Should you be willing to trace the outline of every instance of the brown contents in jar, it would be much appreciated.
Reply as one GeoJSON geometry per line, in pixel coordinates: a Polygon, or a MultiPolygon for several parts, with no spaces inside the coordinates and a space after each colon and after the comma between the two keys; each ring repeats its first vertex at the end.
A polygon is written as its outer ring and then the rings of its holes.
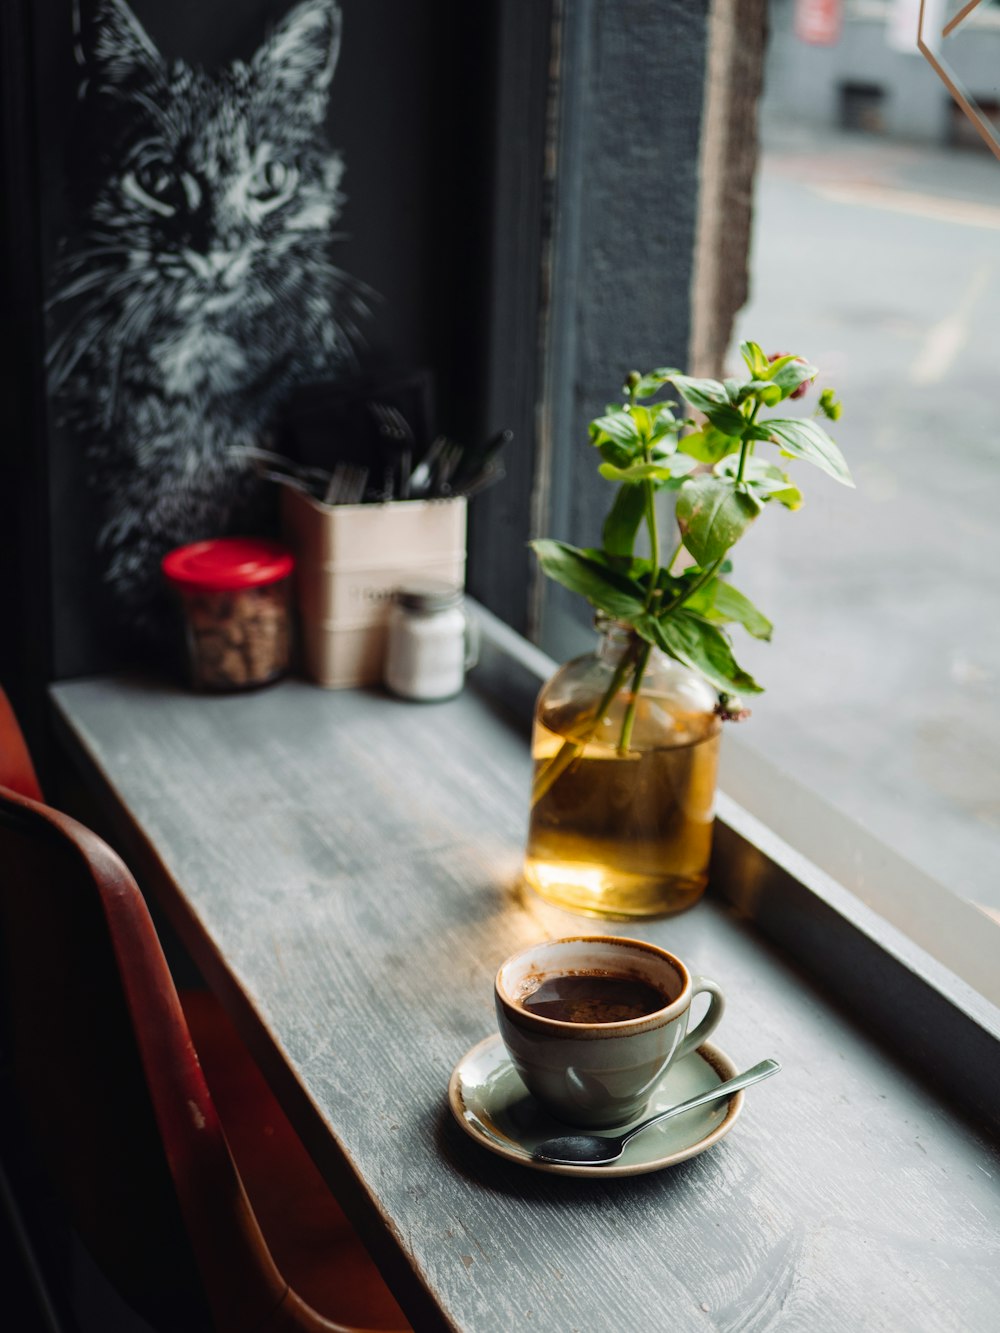
{"type": "Polygon", "coordinates": [[[188,628],[192,677],[194,685],[208,688],[235,688],[265,683],[283,673],[289,662],[289,622],[287,602],[287,581],[230,591],[187,592],[184,599],[188,628]]]}

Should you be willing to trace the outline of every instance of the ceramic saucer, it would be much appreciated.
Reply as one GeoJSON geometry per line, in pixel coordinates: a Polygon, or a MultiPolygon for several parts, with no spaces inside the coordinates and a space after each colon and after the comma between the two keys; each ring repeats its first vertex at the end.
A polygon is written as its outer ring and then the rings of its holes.
{"type": "MultiPolygon", "coordinates": [[[[728,1133],[742,1109],[743,1093],[739,1092],[727,1102],[695,1109],[647,1130],[626,1146],[623,1156],[610,1165],[598,1166],[549,1164],[532,1159],[533,1148],[546,1139],[573,1130],[541,1109],[528,1092],[511,1064],[499,1034],[494,1034],[473,1047],[454,1068],[449,1085],[449,1102],[455,1118],[469,1136],[494,1153],[540,1171],[563,1175],[608,1177],[636,1175],[656,1171],[700,1154],[728,1133]]],[[[641,1120],[737,1075],[738,1070],[729,1058],[717,1048],[707,1043],[672,1065],[660,1081],[641,1120]]]]}

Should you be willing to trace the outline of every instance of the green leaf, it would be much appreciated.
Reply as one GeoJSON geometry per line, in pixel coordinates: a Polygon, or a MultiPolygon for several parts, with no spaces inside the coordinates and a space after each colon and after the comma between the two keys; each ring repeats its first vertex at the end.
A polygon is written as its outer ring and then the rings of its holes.
{"type": "Polygon", "coordinates": [[[740,352],[752,377],[756,378],[766,378],[769,370],[768,358],[759,345],[752,341],[746,341],[740,344],[740,352]]]}
{"type": "Polygon", "coordinates": [[[651,568],[651,561],[646,558],[611,553],[602,548],[579,548],[581,554],[604,568],[623,576],[640,587],[645,598],[646,584],[651,568]]]}
{"type": "Polygon", "coordinates": [[[709,425],[700,430],[691,432],[681,437],[677,449],[701,462],[714,464],[724,457],[737,451],[740,447],[740,441],[709,425]]]}
{"type": "Polygon", "coordinates": [[[755,442],[772,442],[769,425],[766,421],[762,423],[749,424],[743,434],[744,440],[755,442]]]}
{"type": "Polygon", "coordinates": [[[598,469],[601,476],[607,480],[620,482],[633,485],[642,481],[652,481],[660,484],[686,476],[697,464],[695,459],[683,454],[670,454],[649,462],[637,462],[623,468],[603,462],[598,469]]]}
{"type": "Polygon", "coordinates": [[[608,413],[592,421],[589,428],[592,442],[599,445],[605,437],[619,444],[627,446],[641,445],[641,437],[637,426],[630,413],[623,409],[608,413]]]}
{"type": "Polygon", "coordinates": [[[738,409],[727,403],[719,406],[710,407],[705,413],[712,425],[718,430],[725,434],[738,440],[742,439],[748,421],[738,409]]]}
{"type": "Polygon", "coordinates": [[[564,543],[547,539],[540,539],[530,543],[547,575],[572,591],[581,594],[596,607],[615,617],[633,622],[644,612],[645,590],[641,584],[613,570],[590,554],[564,543]]]}
{"type": "Polygon", "coordinates": [[[650,443],[657,443],[666,438],[674,436],[679,432],[682,424],[676,417],[671,409],[674,404],[663,403],[658,405],[659,409],[653,423],[650,438],[650,443]]]}
{"type": "Polygon", "coordinates": [[[646,494],[642,486],[625,484],[620,487],[603,525],[603,540],[606,550],[613,555],[632,556],[636,534],[645,512],[646,494]]]}
{"type": "Polygon", "coordinates": [[[812,463],[842,484],[853,487],[854,483],[841,451],[819,424],[808,418],[795,418],[786,420],[772,419],[762,423],[786,453],[812,463]]]}
{"type": "Polygon", "coordinates": [[[698,460],[686,453],[676,452],[664,459],[664,466],[668,467],[673,478],[685,477],[698,466],[698,460]]]}
{"type": "Polygon", "coordinates": [[[819,372],[817,367],[799,358],[794,358],[771,372],[771,382],[781,388],[783,397],[787,397],[804,382],[813,380],[819,372]]]}
{"type": "MultiPolygon", "coordinates": [[[[790,481],[787,475],[778,465],[758,457],[751,457],[746,460],[744,471],[744,484],[763,501],[776,500],[791,510],[801,507],[803,500],[802,493],[790,481]]],[[[738,470],[738,460],[735,455],[721,461],[714,471],[721,475],[735,476],[738,470]]]]}
{"type": "Polygon", "coordinates": [[[704,378],[697,378],[676,374],[672,378],[672,383],[687,402],[707,414],[711,408],[719,406],[728,406],[729,401],[725,386],[718,381],[704,378]]]}
{"type": "Polygon", "coordinates": [[[791,511],[795,511],[801,508],[804,502],[803,493],[796,487],[792,485],[770,492],[768,498],[778,502],[791,511]]]}
{"type": "Polygon", "coordinates": [[[633,624],[639,634],[685,665],[699,672],[720,690],[742,693],[761,693],[763,688],[735,662],[729,638],[722,629],[682,609],[660,619],[650,615],[643,615],[633,624]]]}
{"type": "Polygon", "coordinates": [[[770,378],[777,373],[786,365],[800,358],[793,354],[785,354],[769,362],[763,377],[770,378]]]}
{"type": "Polygon", "coordinates": [[[676,372],[669,368],[660,368],[652,371],[642,376],[633,391],[627,385],[623,387],[623,394],[633,393],[636,398],[646,398],[654,396],[673,376],[676,372]]]}
{"type": "Polygon", "coordinates": [[[662,481],[669,480],[673,474],[666,463],[644,462],[637,462],[625,468],[620,468],[608,463],[602,463],[598,469],[601,476],[607,480],[633,484],[646,480],[653,480],[662,481]]]}
{"type": "Polygon", "coordinates": [[[773,625],[754,605],[749,599],[731,584],[718,579],[716,583],[715,596],[712,611],[722,620],[739,623],[754,637],[769,642],[773,631],[773,625]]]}
{"type": "Polygon", "coordinates": [[[759,502],[742,490],[738,490],[730,479],[705,474],[690,479],[681,487],[676,504],[676,517],[685,547],[703,567],[722,557],[739,538],[761,510],[759,502]]]}
{"type": "Polygon", "coordinates": [[[713,622],[724,623],[738,622],[754,637],[769,640],[773,630],[771,622],[752,604],[748,598],[729,583],[717,577],[700,587],[684,604],[683,609],[713,622]]]}
{"type": "Polygon", "coordinates": [[[599,452],[604,461],[614,466],[623,468],[629,466],[636,455],[636,451],[609,439],[605,439],[596,445],[599,452]]]}
{"type": "MultiPolygon", "coordinates": [[[[744,383],[741,387],[737,401],[742,402],[752,396],[756,396],[766,406],[773,406],[782,401],[785,395],[780,388],[769,381],[755,378],[744,383]]],[[[746,438],[746,431],[743,436],[746,438]]]]}
{"type": "Polygon", "coordinates": [[[819,410],[830,420],[838,420],[842,412],[842,404],[836,397],[834,390],[828,387],[821,392],[819,402],[819,410]]]}
{"type": "Polygon", "coordinates": [[[629,408],[629,414],[634,422],[641,438],[647,441],[653,431],[656,409],[642,404],[636,404],[629,408]]]}

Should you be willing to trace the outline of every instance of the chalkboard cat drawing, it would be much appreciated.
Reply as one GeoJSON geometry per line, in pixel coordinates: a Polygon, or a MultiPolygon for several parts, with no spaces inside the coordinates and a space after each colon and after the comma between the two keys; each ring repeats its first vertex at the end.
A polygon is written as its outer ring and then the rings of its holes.
{"type": "Polygon", "coordinates": [[[162,56],[124,0],[96,0],[87,50],[85,107],[95,116],[88,134],[99,134],[98,173],[86,196],[85,225],[57,264],[52,305],[56,330],[49,356],[50,388],[88,443],[89,466],[103,504],[99,538],[113,595],[128,621],[141,625],[158,595],[160,559],[172,546],[245,528],[260,488],[244,449],[258,443],[276,407],[294,385],[334,375],[349,355],[360,288],[330,262],[331,229],[342,209],[342,161],[325,140],[324,119],[340,43],[340,12],[334,0],[305,0],[289,12],[251,58],[213,72],[162,56]]]}

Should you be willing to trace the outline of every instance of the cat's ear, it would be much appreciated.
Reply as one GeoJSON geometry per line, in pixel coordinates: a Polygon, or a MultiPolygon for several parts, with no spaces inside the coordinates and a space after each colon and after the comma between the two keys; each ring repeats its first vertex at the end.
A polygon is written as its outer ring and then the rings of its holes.
{"type": "Polygon", "coordinates": [[[313,119],[320,121],[325,115],[327,97],[339,54],[341,30],[341,13],[336,0],[301,0],[286,16],[258,51],[253,62],[254,70],[272,86],[276,85],[288,94],[289,105],[306,108],[313,119]]]}
{"type": "Polygon", "coordinates": [[[105,87],[119,87],[140,79],[144,81],[163,74],[165,67],[163,57],[138,20],[125,0],[98,0],[92,10],[91,20],[86,29],[81,31],[81,44],[85,63],[91,69],[97,83],[105,87]]]}

